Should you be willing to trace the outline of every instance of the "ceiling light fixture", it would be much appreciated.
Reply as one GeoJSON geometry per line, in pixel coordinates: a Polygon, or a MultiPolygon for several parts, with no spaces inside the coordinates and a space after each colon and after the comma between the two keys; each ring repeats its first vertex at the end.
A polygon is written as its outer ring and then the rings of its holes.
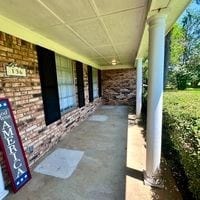
{"type": "Polygon", "coordinates": [[[112,61],[112,65],[116,65],[117,63],[117,62],[114,58],[112,61]]]}

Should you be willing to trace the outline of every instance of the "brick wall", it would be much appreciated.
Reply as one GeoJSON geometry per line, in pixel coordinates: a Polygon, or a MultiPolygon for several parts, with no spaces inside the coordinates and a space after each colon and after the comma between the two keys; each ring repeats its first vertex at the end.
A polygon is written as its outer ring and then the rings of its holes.
{"type": "MultiPolygon", "coordinates": [[[[37,54],[35,49],[35,45],[29,43],[13,36],[0,32],[0,98],[4,97],[9,98],[12,107],[19,131],[28,161],[30,166],[48,151],[53,146],[64,137],[63,136],[69,132],[95,110],[97,106],[101,103],[101,99],[96,99],[93,103],[89,103],[88,98],[87,67],[85,64],[84,66],[84,77],[86,105],[81,108],[77,108],[67,113],[61,117],[62,118],[46,127],[44,116],[41,89],[38,67],[37,54]],[[19,65],[23,65],[26,69],[27,75],[26,77],[17,77],[7,76],[5,70],[5,64],[10,62],[14,62],[19,65]]],[[[3,172],[5,180],[8,182],[7,175],[1,151],[0,153],[0,162],[3,167],[3,172]]]]}
{"type": "Polygon", "coordinates": [[[118,70],[104,70],[103,73],[102,78],[103,98],[103,102],[104,104],[117,105],[135,105],[136,85],[136,73],[135,69],[122,69],[118,70]]]}

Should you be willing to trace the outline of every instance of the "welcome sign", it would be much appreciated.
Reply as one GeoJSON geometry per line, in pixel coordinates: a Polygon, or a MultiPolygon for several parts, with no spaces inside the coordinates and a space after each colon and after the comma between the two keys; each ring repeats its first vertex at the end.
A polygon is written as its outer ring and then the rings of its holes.
{"type": "Polygon", "coordinates": [[[7,100],[9,99],[0,99],[0,141],[1,149],[2,149],[7,168],[11,179],[12,185],[14,192],[16,192],[31,179],[31,175],[30,172],[23,147],[20,138],[19,134],[14,118],[9,101],[7,100]]]}

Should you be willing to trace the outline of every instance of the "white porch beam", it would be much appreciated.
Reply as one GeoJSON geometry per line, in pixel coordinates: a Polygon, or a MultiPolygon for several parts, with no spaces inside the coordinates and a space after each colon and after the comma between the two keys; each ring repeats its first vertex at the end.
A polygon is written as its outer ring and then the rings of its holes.
{"type": "Polygon", "coordinates": [[[157,14],[149,18],[148,22],[149,26],[149,67],[148,88],[147,111],[147,138],[146,161],[146,171],[144,174],[145,180],[145,184],[157,187],[161,187],[163,186],[159,178],[160,165],[161,155],[161,149],[162,127],[162,118],[163,96],[163,80],[164,58],[164,49],[165,35],[166,19],[166,15],[157,14]]]}
{"type": "Polygon", "coordinates": [[[141,114],[142,102],[142,58],[138,58],[137,61],[137,78],[136,87],[137,85],[136,90],[136,116],[139,118],[141,114]]]}

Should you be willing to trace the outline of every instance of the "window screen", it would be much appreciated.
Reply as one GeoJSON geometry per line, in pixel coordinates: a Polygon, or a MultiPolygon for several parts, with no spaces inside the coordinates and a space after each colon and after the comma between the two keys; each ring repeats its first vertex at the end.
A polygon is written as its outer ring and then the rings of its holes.
{"type": "Polygon", "coordinates": [[[92,73],[93,87],[93,98],[97,98],[98,96],[98,70],[93,68],[92,69],[92,73]]]}
{"type": "Polygon", "coordinates": [[[74,62],[71,60],[63,56],[56,54],[56,67],[58,84],[59,98],[60,105],[60,109],[61,113],[65,113],[68,110],[76,106],[76,99],[74,81],[74,71],[73,73],[74,62]]]}
{"type": "Polygon", "coordinates": [[[98,83],[99,97],[103,96],[102,95],[102,91],[101,78],[101,70],[98,70],[98,83]]]}

